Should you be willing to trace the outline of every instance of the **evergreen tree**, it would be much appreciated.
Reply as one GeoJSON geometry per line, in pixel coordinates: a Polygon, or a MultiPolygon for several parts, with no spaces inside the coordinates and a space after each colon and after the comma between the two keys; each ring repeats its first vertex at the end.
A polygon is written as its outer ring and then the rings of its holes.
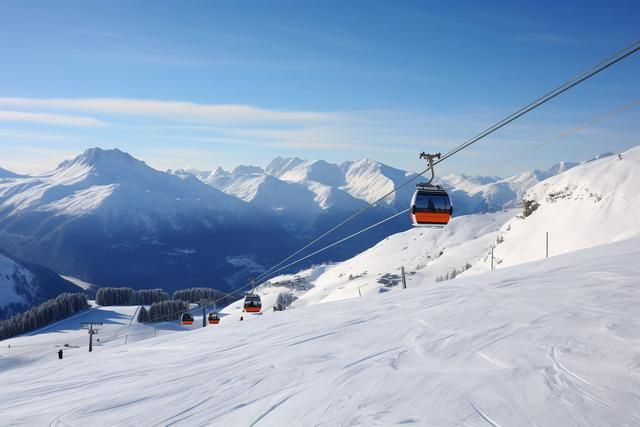
{"type": "Polygon", "coordinates": [[[24,312],[15,315],[4,321],[0,321],[0,340],[6,339],[18,335],[25,333],[63,319],[84,309],[90,308],[85,295],[81,293],[64,293],[53,299],[46,301],[39,305],[35,306],[24,312]]]}
{"type": "Polygon", "coordinates": [[[145,322],[149,320],[149,316],[148,312],[144,306],[141,306],[139,310],[137,318],[137,322],[141,323],[145,322]]]}

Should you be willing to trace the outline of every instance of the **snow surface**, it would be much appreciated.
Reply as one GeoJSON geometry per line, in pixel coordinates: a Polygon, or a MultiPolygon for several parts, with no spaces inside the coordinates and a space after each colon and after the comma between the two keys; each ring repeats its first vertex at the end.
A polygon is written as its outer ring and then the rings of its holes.
{"type": "MultiPolygon", "coordinates": [[[[638,278],[640,274],[640,240],[633,239],[475,276],[427,285],[418,283],[383,294],[298,308],[270,315],[247,315],[242,322],[224,317],[220,325],[125,344],[120,340],[108,342],[88,354],[86,348],[68,349],[62,362],[55,357],[56,348],[26,347],[30,342],[56,335],[62,343],[63,330],[14,339],[30,350],[0,357],[0,412],[6,425],[386,425],[405,424],[432,425],[564,425],[639,425],[640,417],[640,331],[638,278]]],[[[117,324],[124,328],[127,316],[117,324]]]]}
{"type": "Polygon", "coordinates": [[[87,330],[81,328],[81,323],[92,322],[103,323],[94,339],[94,352],[100,351],[102,347],[113,347],[141,340],[177,332],[189,331],[189,327],[180,325],[173,322],[161,322],[154,324],[140,324],[135,321],[140,306],[120,306],[106,307],[98,306],[91,300],[92,308],[71,316],[61,321],[17,337],[0,341],[0,355],[9,357],[0,357],[0,371],[5,370],[13,361],[20,360],[24,363],[40,363],[47,360],[61,348],[65,349],[65,357],[73,357],[87,351],[88,341],[87,330]]]}

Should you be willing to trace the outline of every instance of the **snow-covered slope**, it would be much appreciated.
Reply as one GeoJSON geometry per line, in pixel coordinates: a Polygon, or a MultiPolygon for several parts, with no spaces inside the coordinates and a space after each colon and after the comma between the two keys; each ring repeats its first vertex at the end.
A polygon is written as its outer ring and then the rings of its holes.
{"type": "Polygon", "coordinates": [[[55,297],[64,292],[76,292],[81,290],[52,271],[40,266],[25,262],[9,254],[0,247],[0,320],[22,311],[33,305],[55,297]]]}
{"type": "MultiPolygon", "coordinates": [[[[628,426],[640,424],[640,365],[638,360],[640,321],[637,315],[640,241],[636,239],[594,248],[525,265],[426,286],[415,283],[406,290],[397,288],[385,294],[294,309],[269,316],[246,316],[243,322],[224,320],[217,326],[125,344],[122,339],[96,348],[91,355],[83,348],[67,348],[64,360],[57,360],[54,347],[22,347],[29,352],[12,355],[5,347],[0,358],[0,412],[8,425],[307,425],[541,425],[605,425],[628,426]]],[[[23,337],[21,344],[26,346],[33,337],[23,337]]]]}
{"type": "MultiPolygon", "coordinates": [[[[549,232],[549,254],[552,256],[606,243],[640,236],[640,194],[638,190],[640,183],[640,147],[636,147],[618,156],[609,156],[588,162],[542,182],[530,189],[524,197],[526,201],[524,213],[504,225],[494,252],[497,267],[509,266],[546,257],[546,233],[549,232]]],[[[490,261],[488,257],[471,271],[483,271],[489,268],[490,261]]]]}
{"type": "MultiPolygon", "coordinates": [[[[404,266],[408,286],[418,283],[424,285],[451,278],[462,272],[484,256],[488,247],[494,242],[502,225],[518,213],[516,209],[497,213],[477,214],[453,218],[447,227],[443,229],[416,228],[387,237],[371,248],[348,260],[332,264],[323,264],[294,274],[282,275],[274,278],[257,288],[256,292],[262,297],[264,310],[269,312],[275,304],[277,297],[280,293],[291,293],[297,298],[292,307],[297,307],[385,292],[401,285],[400,267],[404,266]]],[[[238,319],[242,313],[240,301],[227,307],[224,312],[238,319]]]]}

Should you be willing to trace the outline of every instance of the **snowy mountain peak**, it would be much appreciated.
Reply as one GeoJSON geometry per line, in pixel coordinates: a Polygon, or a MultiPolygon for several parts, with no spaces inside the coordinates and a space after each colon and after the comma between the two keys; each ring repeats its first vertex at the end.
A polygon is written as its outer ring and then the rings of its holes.
{"type": "MultiPolygon", "coordinates": [[[[355,197],[371,203],[377,200],[384,195],[405,182],[412,173],[397,169],[386,165],[377,161],[366,158],[355,162],[346,162],[341,165],[345,175],[345,185],[340,188],[355,197]]],[[[413,191],[412,186],[405,186],[397,193],[395,193],[386,198],[384,202],[389,205],[408,200],[413,191]]]]}
{"type": "Polygon", "coordinates": [[[79,180],[90,179],[95,183],[99,183],[129,180],[137,181],[150,179],[164,173],[156,170],[150,167],[143,161],[137,159],[129,154],[118,149],[110,149],[106,150],[95,147],[87,150],[76,158],[62,162],[51,175],[64,181],[68,184],[79,180]]]}
{"type": "Polygon", "coordinates": [[[57,169],[62,169],[80,165],[93,168],[98,167],[116,167],[133,164],[138,165],[146,165],[144,162],[136,159],[131,155],[116,148],[112,149],[104,149],[97,147],[88,149],[80,155],[73,159],[62,162],[57,169]]]}
{"type": "Polygon", "coordinates": [[[546,171],[554,175],[564,172],[574,167],[579,165],[579,163],[562,161],[554,165],[546,171]]]}
{"type": "Polygon", "coordinates": [[[288,158],[277,157],[269,163],[265,169],[265,172],[268,174],[279,178],[285,173],[301,164],[305,162],[305,160],[296,157],[288,158]]]}
{"type": "Polygon", "coordinates": [[[230,173],[226,171],[220,166],[218,166],[211,172],[209,176],[212,177],[218,176],[221,175],[227,175],[230,173]]]}
{"type": "Polygon", "coordinates": [[[313,161],[305,161],[290,169],[278,177],[285,181],[301,183],[312,181],[331,187],[338,187],[345,184],[344,176],[339,166],[322,160],[317,160],[313,161]]]}

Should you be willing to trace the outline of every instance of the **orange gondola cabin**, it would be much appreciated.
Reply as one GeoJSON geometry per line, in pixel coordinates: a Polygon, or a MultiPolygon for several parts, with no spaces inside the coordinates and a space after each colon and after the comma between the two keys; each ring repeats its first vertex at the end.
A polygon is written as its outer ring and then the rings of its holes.
{"type": "Polygon", "coordinates": [[[190,313],[183,313],[181,317],[181,324],[184,325],[192,325],[194,321],[194,316],[190,313]]]}
{"type": "Polygon", "coordinates": [[[219,315],[215,312],[211,312],[208,316],[208,323],[211,324],[218,324],[220,323],[220,319],[219,315]]]}
{"type": "Polygon", "coordinates": [[[262,305],[260,296],[255,294],[246,294],[244,300],[244,311],[250,313],[260,313],[262,305]]]}
{"type": "Polygon", "coordinates": [[[448,193],[442,187],[425,184],[418,184],[411,203],[410,214],[413,226],[417,226],[439,228],[444,227],[449,221],[452,215],[453,209],[448,193]]]}

